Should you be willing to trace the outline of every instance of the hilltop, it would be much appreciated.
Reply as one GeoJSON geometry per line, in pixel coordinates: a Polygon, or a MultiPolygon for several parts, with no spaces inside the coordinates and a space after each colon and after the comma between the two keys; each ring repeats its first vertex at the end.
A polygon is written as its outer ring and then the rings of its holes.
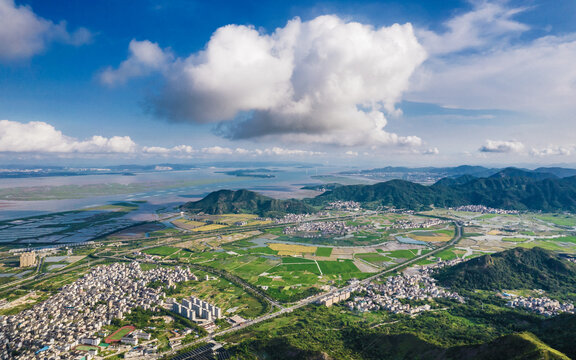
{"type": "Polygon", "coordinates": [[[294,213],[298,214],[305,213],[311,213],[315,211],[313,208],[301,201],[292,199],[286,200],[280,200],[271,198],[252,191],[244,190],[233,191],[231,190],[220,190],[211,193],[201,200],[193,202],[188,202],[181,206],[182,210],[193,212],[203,212],[209,214],[238,213],[250,213],[257,214],[261,216],[273,216],[277,214],[290,213],[294,213]]]}
{"type": "Polygon", "coordinates": [[[576,264],[561,260],[552,252],[536,247],[532,249],[516,248],[493,254],[484,255],[454,266],[442,269],[433,276],[444,286],[448,286],[452,288],[460,288],[469,290],[480,289],[488,290],[507,289],[542,289],[548,292],[565,295],[576,292],[576,264]]]}

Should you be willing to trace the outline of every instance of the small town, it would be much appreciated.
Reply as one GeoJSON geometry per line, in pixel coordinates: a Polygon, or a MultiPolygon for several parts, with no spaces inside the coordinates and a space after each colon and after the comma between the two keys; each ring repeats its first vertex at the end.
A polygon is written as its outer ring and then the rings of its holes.
{"type": "Polygon", "coordinates": [[[410,220],[399,220],[395,222],[391,227],[393,229],[401,229],[424,228],[428,228],[446,223],[447,221],[440,219],[427,219],[422,222],[417,222],[410,220]]]}
{"type": "Polygon", "coordinates": [[[356,232],[368,227],[366,226],[360,226],[348,225],[343,221],[331,221],[329,222],[310,222],[300,223],[299,225],[285,228],[282,232],[286,235],[297,235],[308,238],[321,237],[337,235],[345,235],[349,233],[356,232]]]}
{"type": "MultiPolygon", "coordinates": [[[[557,315],[561,313],[568,313],[575,314],[575,308],[573,303],[561,303],[560,301],[551,299],[547,297],[530,297],[516,296],[512,300],[508,301],[506,305],[513,308],[523,308],[535,313],[549,317],[557,315]]],[[[507,294],[509,296],[513,295],[507,294]]]]}
{"type": "MultiPolygon", "coordinates": [[[[81,344],[96,345],[101,344],[102,327],[111,324],[112,319],[121,319],[138,306],[147,311],[163,304],[165,295],[161,290],[148,287],[149,283],[155,281],[165,282],[169,287],[175,283],[198,279],[188,268],[179,267],[169,268],[159,267],[146,271],[142,271],[139,263],[134,262],[129,264],[115,263],[111,265],[94,267],[88,274],[71,284],[65,286],[58,293],[47,300],[17,314],[9,316],[0,316],[0,359],[10,359],[13,351],[19,351],[18,359],[33,359],[38,354],[42,353],[42,358],[69,359],[74,352],[75,347],[81,344]]],[[[121,340],[131,345],[138,345],[138,339],[150,339],[150,335],[142,332],[135,332],[135,335],[121,340]]]]}
{"type": "Polygon", "coordinates": [[[359,287],[355,292],[365,292],[365,296],[357,296],[345,304],[350,310],[364,312],[371,311],[386,310],[396,314],[403,314],[412,315],[431,310],[431,306],[427,304],[416,306],[401,302],[401,299],[420,301],[429,301],[436,298],[446,298],[455,300],[462,303],[464,302],[464,298],[456,293],[447,290],[437,285],[435,280],[430,276],[432,268],[422,268],[413,274],[404,274],[387,278],[386,284],[376,284],[373,282],[368,285],[359,287]]]}
{"type": "Polygon", "coordinates": [[[353,201],[342,201],[338,200],[340,201],[331,202],[327,204],[326,209],[330,210],[351,211],[358,211],[361,209],[361,205],[359,202],[353,201]]]}
{"type": "Polygon", "coordinates": [[[493,208],[482,205],[465,205],[467,206],[462,206],[454,208],[449,208],[450,210],[466,212],[475,212],[483,214],[519,214],[519,211],[515,210],[510,210],[493,208]]]}

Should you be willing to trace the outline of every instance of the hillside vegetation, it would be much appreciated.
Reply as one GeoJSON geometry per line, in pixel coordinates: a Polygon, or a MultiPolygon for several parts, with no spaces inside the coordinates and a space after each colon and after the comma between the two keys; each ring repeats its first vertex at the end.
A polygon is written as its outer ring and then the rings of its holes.
{"type": "Polygon", "coordinates": [[[297,214],[306,213],[313,213],[315,209],[303,202],[298,200],[280,200],[271,198],[251,191],[245,190],[231,191],[233,190],[221,190],[211,193],[201,200],[193,202],[188,202],[181,206],[182,210],[193,212],[203,212],[209,214],[240,213],[249,213],[272,217],[286,213],[293,213],[297,214]]]}
{"type": "Polygon", "coordinates": [[[314,207],[318,207],[337,200],[360,202],[366,208],[390,207],[417,210],[425,210],[431,207],[454,207],[466,205],[483,205],[495,208],[552,212],[563,211],[576,211],[576,176],[560,178],[554,173],[567,174],[569,169],[549,168],[542,172],[508,168],[484,178],[478,178],[471,175],[443,178],[430,187],[403,180],[392,180],[371,185],[349,185],[329,184],[311,187],[315,189],[330,190],[314,198],[302,200],[277,200],[246,190],[222,190],[211,193],[201,200],[184,204],[181,209],[196,212],[204,212],[210,214],[235,213],[251,213],[263,216],[281,216],[286,213],[309,213],[315,211],[314,207]]]}
{"type": "Polygon", "coordinates": [[[576,291],[576,264],[559,259],[555,253],[536,247],[531,249],[516,248],[501,252],[478,257],[451,267],[443,268],[433,276],[442,284],[452,288],[469,290],[480,289],[488,290],[509,289],[542,289],[546,291],[563,297],[573,295],[576,291]]]}
{"type": "Polygon", "coordinates": [[[338,187],[315,198],[311,202],[317,204],[337,200],[351,200],[365,203],[369,206],[388,206],[418,210],[425,209],[431,206],[442,207],[451,207],[474,204],[497,208],[523,210],[560,211],[576,211],[576,176],[564,178],[558,178],[555,174],[509,168],[485,178],[478,178],[468,175],[455,178],[445,178],[440,180],[432,186],[425,186],[402,180],[393,180],[372,185],[355,185],[338,187]]]}

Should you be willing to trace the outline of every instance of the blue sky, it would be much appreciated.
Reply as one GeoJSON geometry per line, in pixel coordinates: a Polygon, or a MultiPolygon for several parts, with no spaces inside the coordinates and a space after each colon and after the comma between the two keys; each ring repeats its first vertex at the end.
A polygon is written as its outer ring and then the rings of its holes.
{"type": "Polygon", "coordinates": [[[94,1],[89,2],[0,0],[0,163],[29,162],[188,162],[230,159],[292,160],[366,165],[525,164],[576,164],[576,143],[572,135],[576,129],[576,2],[569,0],[487,1],[94,1]]]}

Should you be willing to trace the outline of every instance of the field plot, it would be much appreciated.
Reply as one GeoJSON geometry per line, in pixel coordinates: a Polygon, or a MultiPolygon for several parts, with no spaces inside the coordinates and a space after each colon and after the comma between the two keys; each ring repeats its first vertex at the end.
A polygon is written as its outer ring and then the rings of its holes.
{"type": "Polygon", "coordinates": [[[171,255],[180,249],[168,246],[159,246],[161,247],[157,247],[144,250],[143,252],[150,255],[167,256],[171,255]]]}
{"type": "Polygon", "coordinates": [[[410,233],[405,235],[415,240],[427,242],[446,242],[450,240],[454,237],[454,230],[439,230],[437,231],[418,231],[410,233]]]}
{"type": "Polygon", "coordinates": [[[208,224],[210,225],[206,225],[192,229],[192,231],[199,232],[211,231],[220,229],[228,227],[227,225],[215,224],[208,224]]]}
{"type": "Polygon", "coordinates": [[[192,230],[199,227],[205,226],[207,224],[204,222],[187,220],[185,219],[177,219],[173,221],[171,223],[177,227],[187,230],[192,230]]]}
{"type": "Polygon", "coordinates": [[[317,247],[313,246],[296,245],[277,243],[269,243],[268,246],[273,250],[278,251],[278,255],[291,255],[315,254],[317,250],[317,247]]]}
{"type": "Polygon", "coordinates": [[[289,257],[283,257],[282,260],[282,264],[286,264],[303,263],[315,263],[315,261],[310,259],[303,258],[289,257]]]}
{"type": "MultiPolygon", "coordinates": [[[[576,237],[573,238],[571,233],[576,223],[576,216],[569,214],[539,214],[531,213],[509,214],[485,214],[470,212],[453,212],[439,209],[434,211],[434,215],[445,215],[455,217],[459,220],[467,222],[464,232],[464,238],[458,243],[458,248],[463,250],[466,258],[488,253],[497,252],[516,247],[532,248],[537,246],[548,250],[576,254],[576,237]]],[[[461,255],[455,252],[442,254],[452,259],[456,255],[461,255]]]]}
{"type": "Polygon", "coordinates": [[[274,273],[283,272],[309,272],[315,274],[320,275],[320,271],[318,267],[315,262],[310,263],[296,263],[282,264],[277,266],[273,271],[274,273]]]}
{"type": "Polygon", "coordinates": [[[332,253],[333,248],[329,247],[318,247],[316,252],[316,256],[325,257],[330,257],[332,253]]]}
{"type": "Polygon", "coordinates": [[[457,259],[455,258],[461,257],[452,249],[446,249],[435,254],[434,256],[440,259],[445,261],[450,260],[457,259]]]}
{"type": "Polygon", "coordinates": [[[376,253],[362,253],[360,254],[355,254],[356,258],[359,258],[370,263],[374,264],[378,266],[384,266],[393,263],[395,259],[376,253]]]}
{"type": "Polygon", "coordinates": [[[348,277],[348,276],[353,277],[357,274],[362,274],[362,273],[351,260],[343,260],[339,261],[317,261],[323,274],[330,275],[340,275],[348,277]]]}
{"type": "Polygon", "coordinates": [[[509,242],[524,242],[529,240],[531,240],[527,238],[515,237],[504,237],[503,236],[502,241],[509,242]]]}
{"type": "Polygon", "coordinates": [[[137,329],[133,326],[128,325],[122,327],[107,337],[105,338],[104,342],[109,344],[114,342],[118,342],[125,336],[131,333],[137,329]]]}
{"type": "Polygon", "coordinates": [[[533,217],[547,223],[551,223],[558,226],[571,227],[576,227],[576,216],[567,214],[544,214],[540,215],[536,215],[533,217]]]}

